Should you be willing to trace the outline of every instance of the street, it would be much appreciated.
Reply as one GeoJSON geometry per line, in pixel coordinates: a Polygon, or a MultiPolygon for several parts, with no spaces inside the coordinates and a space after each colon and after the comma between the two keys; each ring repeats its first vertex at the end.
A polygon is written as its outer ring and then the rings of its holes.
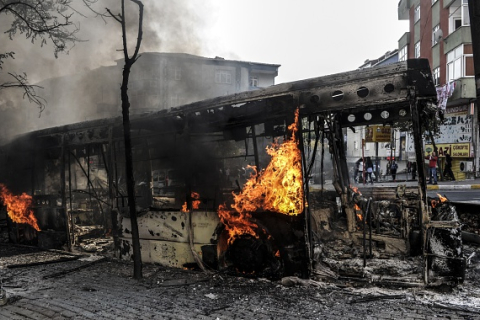
{"type": "Polygon", "coordinates": [[[439,194],[448,198],[449,201],[454,202],[462,202],[474,204],[480,204],[480,190],[472,189],[466,189],[462,190],[429,190],[426,194],[430,197],[435,197],[439,194]]]}

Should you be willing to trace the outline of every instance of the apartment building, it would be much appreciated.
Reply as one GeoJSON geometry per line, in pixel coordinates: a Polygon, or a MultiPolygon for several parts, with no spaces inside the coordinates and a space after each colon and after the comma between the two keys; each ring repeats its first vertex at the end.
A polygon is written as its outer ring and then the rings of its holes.
{"type": "MultiPolygon", "coordinates": [[[[132,108],[137,112],[154,111],[178,106],[205,99],[268,87],[275,84],[274,80],[277,75],[280,65],[231,60],[227,60],[221,57],[209,58],[183,53],[152,53],[143,53],[141,58],[136,62],[131,74],[130,89],[132,100],[132,108]]],[[[123,67],[123,60],[119,60],[118,65],[123,67]]]]}
{"type": "MultiPolygon", "coordinates": [[[[400,0],[398,6],[398,19],[409,21],[409,30],[399,39],[398,56],[400,61],[412,58],[428,58],[439,96],[439,114],[447,120],[441,127],[441,134],[435,138],[435,143],[438,148],[443,164],[445,154],[449,153],[453,159],[453,170],[458,180],[472,177],[479,171],[478,132],[478,109],[476,99],[472,43],[468,5],[468,0],[400,0]]],[[[431,141],[425,141],[425,148],[427,152],[433,150],[431,141]]]]}

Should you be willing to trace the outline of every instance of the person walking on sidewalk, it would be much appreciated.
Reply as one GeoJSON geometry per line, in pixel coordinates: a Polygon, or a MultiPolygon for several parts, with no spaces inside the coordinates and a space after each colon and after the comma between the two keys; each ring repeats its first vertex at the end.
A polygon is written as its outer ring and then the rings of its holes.
{"type": "Polygon", "coordinates": [[[366,171],[367,175],[366,182],[370,181],[371,184],[373,184],[372,174],[373,172],[373,163],[370,157],[367,157],[366,162],[366,171]]]}
{"type": "Polygon", "coordinates": [[[445,154],[446,160],[445,168],[443,174],[445,178],[448,175],[452,181],[455,181],[455,177],[452,170],[452,157],[450,156],[451,155],[447,153],[445,154]]]}
{"type": "Polygon", "coordinates": [[[364,167],[363,158],[360,158],[356,161],[355,166],[354,180],[357,184],[358,183],[362,181],[363,183],[363,173],[364,167]]]}
{"type": "Polygon", "coordinates": [[[437,168],[436,170],[438,158],[434,150],[430,155],[425,157],[425,159],[429,160],[429,184],[432,184],[432,177],[433,179],[433,184],[437,185],[437,168]]]}
{"type": "Polygon", "coordinates": [[[398,167],[398,166],[395,160],[392,160],[390,167],[390,171],[393,181],[396,182],[396,174],[398,167]]]}
{"type": "Polygon", "coordinates": [[[412,162],[411,165],[412,180],[415,180],[416,179],[417,171],[417,166],[416,162],[412,162]]]}

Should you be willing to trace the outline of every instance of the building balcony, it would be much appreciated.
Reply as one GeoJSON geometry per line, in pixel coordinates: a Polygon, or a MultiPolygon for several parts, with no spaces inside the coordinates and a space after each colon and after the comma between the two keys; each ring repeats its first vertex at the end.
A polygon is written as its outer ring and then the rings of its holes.
{"type": "Polygon", "coordinates": [[[457,0],[444,0],[443,5],[444,8],[448,8],[457,0]]]}
{"type": "Polygon", "coordinates": [[[443,39],[444,43],[444,54],[446,54],[457,47],[462,44],[468,43],[471,44],[472,42],[472,38],[471,34],[470,27],[465,27],[465,26],[459,28],[453,32],[443,39]]]}
{"type": "Polygon", "coordinates": [[[463,78],[455,79],[455,89],[452,95],[448,101],[455,101],[456,103],[461,102],[468,102],[472,99],[476,99],[476,94],[475,77],[467,77],[463,78]]]}
{"type": "Polygon", "coordinates": [[[401,20],[409,20],[409,11],[411,4],[411,0],[400,0],[398,4],[398,19],[401,20]]]}
{"type": "Polygon", "coordinates": [[[410,44],[410,32],[405,32],[399,40],[398,39],[398,44],[400,49],[410,44]]]}

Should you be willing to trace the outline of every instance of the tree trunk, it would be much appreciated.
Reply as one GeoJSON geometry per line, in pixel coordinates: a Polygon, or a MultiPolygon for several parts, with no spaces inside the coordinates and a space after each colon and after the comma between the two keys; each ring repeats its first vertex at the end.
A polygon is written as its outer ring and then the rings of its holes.
{"type": "Polygon", "coordinates": [[[143,3],[138,0],[130,0],[138,5],[139,12],[138,31],[137,40],[133,56],[129,57],[128,52],[125,13],[125,0],[121,1],[121,15],[116,16],[112,15],[113,18],[120,22],[122,28],[123,50],[125,63],[122,75],[122,79],[121,94],[123,122],[125,150],[126,172],[126,178],[129,210],[131,222],[132,234],[132,240],[134,267],[134,278],[138,279],[142,278],[142,264],[140,244],[135,197],[135,182],[133,172],[133,166],[132,145],[131,141],[129,111],[130,105],[128,94],[128,85],[131,68],[137,59],[143,35],[142,27],[143,23],[143,3]]]}
{"type": "Polygon", "coordinates": [[[129,110],[130,104],[127,92],[128,79],[132,63],[128,63],[131,61],[126,61],[124,66],[122,84],[121,89],[122,105],[123,125],[125,149],[126,173],[126,180],[128,197],[128,201],[132,232],[132,242],[134,266],[134,278],[138,279],[142,278],[142,271],[141,254],[139,236],[137,217],[135,195],[135,182],[133,172],[133,161],[130,128],[129,110]]]}

